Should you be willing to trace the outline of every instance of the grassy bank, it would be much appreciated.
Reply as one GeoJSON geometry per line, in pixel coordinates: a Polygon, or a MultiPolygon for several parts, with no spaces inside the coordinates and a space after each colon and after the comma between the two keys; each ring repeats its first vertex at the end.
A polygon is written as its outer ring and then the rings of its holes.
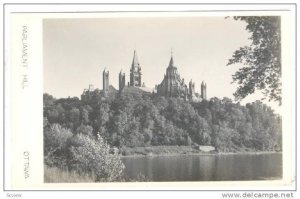
{"type": "MultiPolygon", "coordinates": [[[[55,167],[50,167],[45,165],[44,168],[44,182],[47,183],[91,183],[96,182],[96,177],[93,175],[84,174],[80,174],[74,171],[70,171],[63,169],[62,169],[55,167]]],[[[147,177],[140,173],[139,173],[136,178],[131,178],[124,175],[119,179],[116,181],[121,182],[145,182],[150,181],[147,177]]]]}
{"type": "Polygon", "coordinates": [[[169,155],[178,155],[197,154],[216,154],[216,152],[204,152],[196,149],[190,146],[150,146],[148,147],[132,147],[134,148],[127,147],[123,147],[120,151],[120,153],[124,156],[140,156],[140,155],[144,156],[148,155],[146,156],[169,155]]]}
{"type": "Polygon", "coordinates": [[[95,182],[95,176],[91,175],[84,174],[80,174],[78,173],[73,171],[63,170],[56,167],[52,167],[44,166],[44,182],[47,183],[72,183],[91,182],[95,182]]]}

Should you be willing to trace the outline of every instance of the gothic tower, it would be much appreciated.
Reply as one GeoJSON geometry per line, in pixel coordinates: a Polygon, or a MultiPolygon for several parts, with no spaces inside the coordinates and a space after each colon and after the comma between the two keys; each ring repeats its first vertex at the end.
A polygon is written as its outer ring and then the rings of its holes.
{"type": "Polygon", "coordinates": [[[169,64],[168,68],[167,66],[166,79],[166,96],[171,97],[177,97],[177,95],[178,93],[176,92],[178,87],[177,84],[179,83],[176,81],[177,71],[177,66],[176,68],[174,63],[173,56],[171,53],[171,58],[169,64]]]}
{"type": "Polygon", "coordinates": [[[207,97],[206,92],[207,91],[206,87],[206,83],[203,81],[202,80],[201,87],[201,96],[203,100],[206,100],[207,97]]]}
{"type": "Polygon", "coordinates": [[[130,86],[134,86],[139,87],[143,86],[141,84],[141,69],[138,59],[137,55],[136,50],[134,50],[134,54],[132,63],[130,71],[130,86]]]}
{"type": "Polygon", "coordinates": [[[189,85],[189,99],[192,100],[195,94],[195,82],[194,84],[192,80],[190,80],[189,85]]]}
{"type": "Polygon", "coordinates": [[[103,92],[106,97],[109,91],[109,71],[105,71],[107,70],[105,68],[103,71],[103,92]]]}
{"type": "Polygon", "coordinates": [[[119,74],[119,92],[121,92],[125,86],[125,73],[121,70],[119,74]]]}

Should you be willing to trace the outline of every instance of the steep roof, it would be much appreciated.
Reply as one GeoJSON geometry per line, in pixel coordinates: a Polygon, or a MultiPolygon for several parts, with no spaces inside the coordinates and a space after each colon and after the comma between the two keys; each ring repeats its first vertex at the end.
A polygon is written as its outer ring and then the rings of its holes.
{"type": "Polygon", "coordinates": [[[173,57],[171,54],[171,58],[169,63],[169,67],[175,67],[173,57]]]}
{"type": "Polygon", "coordinates": [[[141,92],[152,93],[153,91],[153,89],[152,88],[144,87],[140,87],[126,86],[124,87],[122,92],[127,93],[125,92],[130,93],[137,93],[141,92]]]}

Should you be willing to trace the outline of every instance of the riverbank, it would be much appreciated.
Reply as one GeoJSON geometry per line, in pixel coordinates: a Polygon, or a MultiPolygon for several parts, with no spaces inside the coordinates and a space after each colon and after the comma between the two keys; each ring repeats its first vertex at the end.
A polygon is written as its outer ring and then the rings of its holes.
{"type": "Polygon", "coordinates": [[[122,157],[127,157],[152,156],[170,156],[191,155],[224,155],[245,154],[263,154],[276,153],[280,153],[282,152],[270,151],[256,151],[244,150],[233,152],[222,152],[212,151],[208,152],[202,151],[191,146],[151,146],[147,147],[125,147],[120,150],[120,153],[122,157]]]}
{"type": "Polygon", "coordinates": [[[61,169],[57,167],[54,166],[52,167],[45,165],[44,166],[44,182],[47,183],[88,183],[95,182],[96,178],[96,176],[92,174],[78,173],[80,172],[73,171],[69,171],[65,169],[61,169]]]}

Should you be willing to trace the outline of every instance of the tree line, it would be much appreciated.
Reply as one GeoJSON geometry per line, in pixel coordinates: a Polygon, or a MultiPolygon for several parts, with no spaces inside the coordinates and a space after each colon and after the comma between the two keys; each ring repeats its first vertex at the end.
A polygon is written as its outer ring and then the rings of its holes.
{"type": "Polygon", "coordinates": [[[219,99],[213,98],[199,102],[190,102],[175,98],[167,98],[153,94],[139,93],[126,93],[118,94],[114,97],[105,98],[101,97],[101,93],[95,93],[87,100],[81,100],[77,97],[56,99],[52,96],[48,94],[44,94],[44,132],[48,130],[54,125],[59,125],[62,129],[67,129],[74,135],[84,135],[92,139],[96,139],[99,136],[105,140],[109,145],[120,149],[123,147],[132,147],[166,145],[211,145],[215,147],[217,152],[264,151],[268,151],[281,150],[281,117],[275,113],[271,108],[259,101],[247,104],[244,106],[234,102],[228,98],[219,99]]]}

